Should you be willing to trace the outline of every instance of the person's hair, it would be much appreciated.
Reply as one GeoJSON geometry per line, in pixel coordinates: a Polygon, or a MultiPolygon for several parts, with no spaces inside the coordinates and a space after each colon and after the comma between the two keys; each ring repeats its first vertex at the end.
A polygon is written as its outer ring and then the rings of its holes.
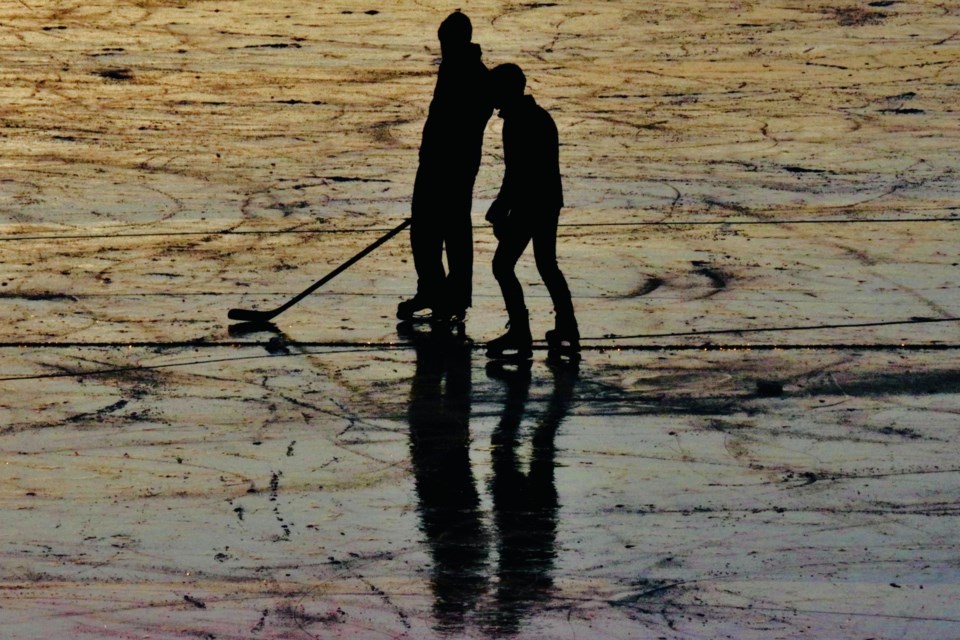
{"type": "Polygon", "coordinates": [[[458,10],[447,17],[441,24],[438,31],[438,37],[441,42],[462,43],[470,43],[472,36],[472,25],[469,18],[458,10]]]}
{"type": "Polygon", "coordinates": [[[509,63],[499,65],[491,70],[490,80],[494,86],[498,88],[503,95],[512,96],[523,95],[526,84],[526,79],[524,73],[518,65],[509,63]]]}

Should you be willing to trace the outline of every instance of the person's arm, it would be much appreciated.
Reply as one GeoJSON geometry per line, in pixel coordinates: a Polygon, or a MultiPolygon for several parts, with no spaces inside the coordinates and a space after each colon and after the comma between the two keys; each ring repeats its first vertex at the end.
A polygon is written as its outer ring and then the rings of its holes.
{"type": "Polygon", "coordinates": [[[503,132],[503,146],[505,170],[503,180],[498,195],[488,210],[485,219],[494,226],[494,233],[499,239],[499,230],[506,221],[513,207],[514,193],[514,171],[512,167],[512,154],[509,124],[505,121],[503,132]]]}
{"type": "Polygon", "coordinates": [[[501,190],[497,197],[491,205],[487,212],[485,219],[492,224],[495,237],[500,239],[502,230],[510,214],[510,207],[507,200],[504,196],[504,190],[502,185],[501,190]]]}

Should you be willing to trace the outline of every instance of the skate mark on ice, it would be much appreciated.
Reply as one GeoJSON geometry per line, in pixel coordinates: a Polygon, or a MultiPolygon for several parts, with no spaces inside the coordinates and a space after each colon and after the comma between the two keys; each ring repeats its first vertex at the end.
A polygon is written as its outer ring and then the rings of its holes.
{"type": "MultiPolygon", "coordinates": [[[[952,317],[938,318],[914,317],[909,319],[872,322],[831,323],[774,327],[751,327],[639,334],[626,335],[612,334],[596,337],[583,337],[582,340],[598,341],[627,340],[646,338],[686,337],[732,334],[775,333],[801,331],[818,331],[834,329],[881,327],[916,324],[951,323],[960,322],[960,318],[952,317]]],[[[858,344],[858,348],[870,348],[885,349],[897,347],[904,349],[924,348],[929,349],[955,349],[957,344],[935,343],[916,345],[901,342],[896,344],[890,343],[878,343],[872,347],[865,343],[858,344]]],[[[799,349],[818,346],[806,344],[786,343],[777,348],[799,349]]],[[[840,349],[855,346],[848,343],[818,345],[821,348],[840,349]]],[[[762,345],[754,345],[754,348],[762,348],[762,345]]]]}
{"type": "Polygon", "coordinates": [[[703,262],[699,261],[693,261],[694,271],[697,274],[706,277],[714,289],[696,298],[701,300],[712,297],[727,288],[730,277],[722,271],[703,262]]]}
{"type": "Polygon", "coordinates": [[[21,299],[31,301],[66,301],[75,302],[79,299],[73,295],[61,293],[43,292],[28,292],[19,291],[15,292],[0,292],[0,299],[21,299]]]}
{"type": "Polygon", "coordinates": [[[285,519],[281,514],[278,502],[280,483],[280,477],[283,475],[282,472],[272,472],[270,482],[269,501],[274,504],[272,511],[276,520],[280,524],[283,534],[274,538],[274,542],[287,541],[290,539],[291,529],[292,524],[288,524],[285,519]]]}
{"type": "Polygon", "coordinates": [[[864,267],[866,273],[890,285],[914,298],[922,304],[939,315],[946,317],[952,316],[950,310],[941,305],[936,301],[921,293],[915,288],[901,283],[891,277],[877,271],[874,267],[881,267],[889,262],[883,257],[876,257],[872,255],[865,249],[850,246],[840,241],[827,241],[826,244],[834,247],[853,258],[864,267]]]}
{"type": "Polygon", "coordinates": [[[823,9],[823,12],[834,18],[839,26],[846,27],[856,27],[881,24],[889,15],[887,12],[870,10],[860,7],[850,6],[852,7],[828,7],[823,9]]]}
{"type": "Polygon", "coordinates": [[[88,420],[92,420],[99,422],[106,416],[122,409],[127,406],[129,401],[124,398],[113,403],[98,410],[91,412],[77,414],[66,418],[65,422],[83,422],[88,420]]]}
{"type": "Polygon", "coordinates": [[[111,81],[118,82],[130,81],[134,80],[133,72],[127,68],[110,68],[92,72],[95,75],[111,81]]]}
{"type": "Polygon", "coordinates": [[[649,278],[637,288],[623,296],[625,298],[632,298],[641,297],[649,294],[663,286],[666,282],[664,280],[655,276],[649,278]]]}

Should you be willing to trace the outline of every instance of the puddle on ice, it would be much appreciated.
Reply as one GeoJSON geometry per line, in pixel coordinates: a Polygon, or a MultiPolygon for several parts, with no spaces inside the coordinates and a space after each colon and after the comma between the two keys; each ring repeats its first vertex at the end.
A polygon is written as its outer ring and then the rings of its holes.
{"type": "MultiPolygon", "coordinates": [[[[580,365],[550,363],[539,340],[530,367],[488,365],[482,344],[502,332],[506,316],[489,267],[496,241],[481,219],[501,179],[500,120],[492,117],[476,189],[475,296],[463,341],[432,330],[398,331],[393,310],[415,287],[408,237],[397,237],[274,320],[274,327],[229,327],[228,309],[275,309],[408,217],[417,149],[440,55],[432,36],[446,12],[405,1],[374,8],[338,3],[110,2],[10,3],[0,10],[3,93],[0,235],[0,480],[0,620],[7,638],[482,638],[936,638],[957,636],[958,345],[956,128],[952,105],[958,42],[941,7],[876,2],[867,7],[741,3],[476,3],[469,11],[487,63],[520,62],[533,92],[558,122],[567,202],[559,233],[560,261],[574,293],[585,349],[580,365]]],[[[532,259],[518,266],[537,339],[554,323],[532,259]]]]}

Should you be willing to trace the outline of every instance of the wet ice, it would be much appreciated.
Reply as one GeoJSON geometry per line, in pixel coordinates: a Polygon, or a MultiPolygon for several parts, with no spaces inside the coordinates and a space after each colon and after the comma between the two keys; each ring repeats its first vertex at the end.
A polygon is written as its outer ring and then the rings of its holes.
{"type": "MultiPolygon", "coordinates": [[[[942,7],[904,4],[857,9],[811,5],[484,3],[470,9],[487,58],[522,63],[538,97],[558,119],[570,205],[563,214],[559,248],[575,298],[587,352],[575,377],[548,367],[539,348],[529,371],[488,372],[481,350],[435,351],[396,331],[392,310],[413,284],[408,244],[399,237],[282,316],[274,332],[230,335],[227,309],[277,307],[408,215],[416,148],[439,55],[423,39],[444,15],[410,2],[387,7],[224,3],[59,3],[55,8],[26,2],[0,8],[4,103],[0,195],[0,382],[2,620],[7,637],[428,637],[441,635],[543,637],[944,637],[954,634],[957,392],[956,127],[951,104],[958,44],[942,7]]],[[[503,331],[501,301],[487,269],[495,240],[477,227],[476,301],[466,331],[479,344],[503,331]]],[[[488,129],[474,212],[483,210],[500,182],[497,122],[488,129]]],[[[520,266],[538,338],[551,326],[549,303],[530,260],[520,266]]]]}

